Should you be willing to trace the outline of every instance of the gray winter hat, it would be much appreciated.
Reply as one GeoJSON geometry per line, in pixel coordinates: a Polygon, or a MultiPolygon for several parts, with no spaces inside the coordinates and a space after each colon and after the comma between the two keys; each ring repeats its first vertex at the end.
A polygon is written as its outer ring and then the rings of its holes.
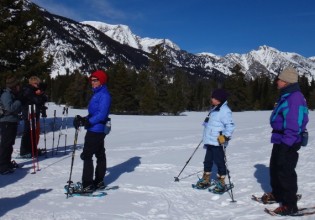
{"type": "Polygon", "coordinates": [[[8,76],[6,80],[6,87],[8,88],[12,88],[19,84],[19,82],[17,78],[13,75],[9,76],[8,76]]]}
{"type": "Polygon", "coordinates": [[[288,67],[286,68],[279,74],[278,79],[279,79],[288,83],[294,83],[298,82],[298,75],[297,71],[293,68],[292,67],[288,67]]]}

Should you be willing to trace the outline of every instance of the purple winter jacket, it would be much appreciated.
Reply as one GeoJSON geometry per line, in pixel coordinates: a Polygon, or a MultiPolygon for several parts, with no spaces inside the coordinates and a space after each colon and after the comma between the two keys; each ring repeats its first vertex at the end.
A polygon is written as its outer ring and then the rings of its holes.
{"type": "Polygon", "coordinates": [[[282,89],[280,98],[273,111],[270,118],[270,124],[273,129],[271,139],[271,143],[278,144],[283,143],[288,146],[292,146],[293,144],[302,142],[300,133],[306,129],[306,126],[309,120],[308,115],[308,110],[305,98],[301,92],[299,87],[297,83],[289,85],[287,88],[282,89]]]}

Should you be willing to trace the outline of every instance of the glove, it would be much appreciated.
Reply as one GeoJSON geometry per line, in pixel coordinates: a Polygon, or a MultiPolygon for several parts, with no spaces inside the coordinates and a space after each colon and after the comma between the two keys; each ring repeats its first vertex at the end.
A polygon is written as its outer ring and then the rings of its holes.
{"type": "Polygon", "coordinates": [[[218,137],[218,141],[220,145],[224,145],[228,143],[227,142],[231,139],[230,138],[225,136],[225,135],[220,134],[218,137]]]}
{"type": "Polygon", "coordinates": [[[90,127],[91,125],[89,121],[89,118],[88,117],[84,117],[83,120],[83,124],[85,128],[86,129],[90,127]]]}
{"type": "Polygon", "coordinates": [[[79,115],[76,115],[73,121],[73,125],[75,129],[77,129],[81,126],[84,125],[84,120],[83,122],[84,118],[79,115]]]}

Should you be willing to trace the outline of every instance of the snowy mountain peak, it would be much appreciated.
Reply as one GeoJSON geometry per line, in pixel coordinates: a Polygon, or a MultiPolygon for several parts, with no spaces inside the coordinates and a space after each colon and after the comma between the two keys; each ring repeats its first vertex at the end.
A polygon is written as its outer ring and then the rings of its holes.
{"type": "Polygon", "coordinates": [[[82,24],[89,25],[97,29],[105,34],[111,38],[117,41],[122,44],[131,46],[132,47],[137,49],[141,49],[141,46],[139,42],[139,37],[133,34],[128,26],[120,24],[116,25],[107,24],[103,22],[93,21],[83,21],[82,24]]]}
{"type": "Polygon", "coordinates": [[[160,44],[164,44],[171,48],[175,50],[180,50],[180,49],[176,44],[171,41],[167,39],[156,39],[145,37],[147,38],[142,38],[132,33],[130,29],[127,25],[117,24],[119,25],[113,25],[102,22],[94,21],[83,21],[82,24],[93,26],[95,28],[99,30],[111,38],[117,41],[122,44],[131,46],[131,47],[142,50],[146,52],[150,53],[153,47],[160,44]]]}

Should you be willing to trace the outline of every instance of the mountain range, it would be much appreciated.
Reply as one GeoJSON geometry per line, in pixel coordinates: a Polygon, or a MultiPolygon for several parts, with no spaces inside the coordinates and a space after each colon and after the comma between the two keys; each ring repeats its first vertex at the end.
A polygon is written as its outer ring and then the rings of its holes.
{"type": "MultiPolygon", "coordinates": [[[[306,58],[296,53],[288,52],[283,52],[271,47],[264,45],[245,54],[230,53],[224,56],[218,56],[208,52],[196,54],[191,53],[182,49],[169,39],[154,39],[146,37],[142,38],[134,34],[127,25],[112,25],[97,21],[90,21],[78,22],[65,17],[53,14],[38,6],[44,19],[44,27],[47,32],[47,36],[42,45],[45,52],[45,56],[53,56],[54,60],[52,68],[52,77],[61,74],[72,72],[77,69],[84,73],[89,73],[92,69],[99,68],[108,68],[112,63],[123,62],[127,66],[134,69],[139,70],[147,66],[151,56],[152,49],[157,45],[162,45],[166,52],[170,65],[181,68],[192,75],[196,75],[204,77],[210,77],[216,74],[231,75],[231,70],[237,63],[248,78],[252,78],[262,74],[274,77],[285,67],[289,65],[293,66],[298,69],[299,74],[304,75],[311,79],[315,74],[315,57],[306,58]]],[[[25,10],[29,9],[30,4],[35,4],[25,0],[25,10]]]]}

